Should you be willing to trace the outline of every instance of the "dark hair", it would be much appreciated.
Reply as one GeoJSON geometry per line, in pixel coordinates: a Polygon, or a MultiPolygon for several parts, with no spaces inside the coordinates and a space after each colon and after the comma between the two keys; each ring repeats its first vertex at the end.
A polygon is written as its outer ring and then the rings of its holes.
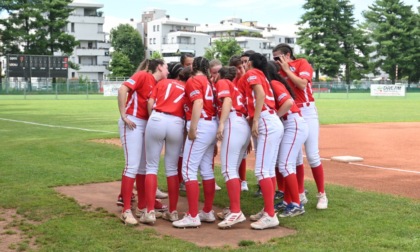
{"type": "Polygon", "coordinates": [[[241,56],[242,57],[250,57],[251,55],[257,53],[253,50],[248,50],[244,52],[243,52],[241,56]]]}
{"type": "Polygon", "coordinates": [[[249,61],[253,62],[252,63],[252,66],[257,69],[261,70],[266,76],[267,78],[267,60],[262,54],[258,53],[254,53],[249,57],[249,61]]]}
{"type": "Polygon", "coordinates": [[[267,68],[267,77],[271,84],[272,85],[273,85],[271,81],[274,80],[275,80],[283,84],[289,92],[293,99],[295,98],[295,94],[293,90],[289,85],[287,81],[280,75],[278,73],[280,69],[280,66],[274,61],[268,61],[267,68]]]}
{"type": "Polygon", "coordinates": [[[187,58],[194,58],[194,55],[190,53],[184,53],[181,55],[180,62],[182,65],[183,67],[184,65],[186,57],[187,58]]]}
{"type": "Polygon", "coordinates": [[[186,67],[184,68],[180,71],[178,75],[179,79],[180,80],[184,82],[185,82],[190,78],[191,74],[192,71],[190,67],[186,67]]]}
{"type": "Polygon", "coordinates": [[[236,67],[232,66],[227,67],[225,66],[218,71],[219,75],[220,73],[220,78],[223,79],[227,79],[231,81],[236,77],[236,67]]]}
{"type": "Polygon", "coordinates": [[[159,65],[163,65],[166,63],[161,59],[151,59],[153,60],[149,60],[148,70],[152,73],[155,73],[158,66],[159,65]]]}
{"type": "Polygon", "coordinates": [[[143,71],[141,70],[148,71],[149,64],[150,60],[148,59],[144,59],[139,65],[137,69],[136,68],[136,72],[139,71],[143,71]]]}
{"type": "Polygon", "coordinates": [[[194,59],[192,66],[192,75],[194,76],[196,75],[198,71],[200,71],[206,76],[210,83],[211,83],[209,68],[209,61],[205,58],[200,56],[195,58],[194,59]]]}
{"type": "Polygon", "coordinates": [[[182,70],[183,68],[181,64],[181,63],[176,62],[172,62],[168,64],[168,69],[169,73],[168,78],[171,79],[177,79],[179,74],[182,70]]]}
{"type": "Polygon", "coordinates": [[[280,43],[282,44],[279,44],[273,48],[272,52],[274,52],[279,51],[283,53],[281,54],[285,54],[289,53],[290,54],[290,58],[294,60],[296,60],[296,59],[293,54],[293,48],[289,46],[289,45],[285,43],[280,43]]]}
{"type": "Polygon", "coordinates": [[[233,66],[236,67],[242,64],[241,59],[241,57],[237,55],[235,55],[231,57],[229,61],[229,66],[233,66]]]}

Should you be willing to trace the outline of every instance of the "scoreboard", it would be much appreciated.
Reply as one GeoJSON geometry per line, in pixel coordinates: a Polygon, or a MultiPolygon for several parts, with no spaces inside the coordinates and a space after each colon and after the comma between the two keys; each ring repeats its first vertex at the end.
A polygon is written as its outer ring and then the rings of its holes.
{"type": "Polygon", "coordinates": [[[68,56],[59,56],[37,55],[7,55],[6,59],[7,59],[6,69],[8,77],[60,77],[67,78],[68,74],[68,56]]]}

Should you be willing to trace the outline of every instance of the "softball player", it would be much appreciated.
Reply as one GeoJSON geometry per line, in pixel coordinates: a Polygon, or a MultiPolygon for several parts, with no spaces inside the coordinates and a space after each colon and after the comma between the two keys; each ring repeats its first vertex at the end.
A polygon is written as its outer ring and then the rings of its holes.
{"type": "Polygon", "coordinates": [[[124,150],[125,160],[125,167],[122,176],[121,188],[123,201],[124,204],[121,219],[126,224],[134,225],[138,224],[131,211],[131,200],[134,181],[136,182],[138,193],[138,204],[137,213],[141,214],[145,204],[145,196],[144,183],[146,171],[144,141],[144,136],[147,120],[149,116],[147,109],[147,100],[156,82],[167,77],[168,72],[166,63],[161,60],[150,60],[148,68],[150,72],[143,71],[138,71],[129,79],[122,84],[118,91],[118,106],[121,117],[118,122],[121,142],[124,150]]]}
{"type": "Polygon", "coordinates": [[[194,59],[192,67],[192,77],[187,81],[185,91],[187,99],[186,114],[188,137],[185,143],[183,155],[183,166],[182,168],[183,178],[185,182],[189,209],[185,216],[180,220],[172,223],[174,227],[197,227],[201,225],[201,221],[208,222],[215,222],[214,212],[212,206],[215,194],[215,180],[212,165],[214,150],[216,139],[217,123],[215,115],[213,88],[210,81],[208,60],[202,57],[198,57],[194,59]],[[198,169],[203,179],[204,200],[204,207],[200,212],[198,211],[199,191],[199,187],[197,177],[198,169]]]}
{"type": "Polygon", "coordinates": [[[280,143],[283,133],[283,126],[275,111],[275,103],[272,91],[269,83],[264,72],[267,66],[267,61],[265,57],[258,53],[250,55],[247,65],[248,70],[244,76],[247,84],[246,95],[247,93],[247,105],[249,116],[252,120],[252,129],[251,131],[256,149],[256,154],[255,173],[260,185],[264,202],[264,208],[259,213],[250,216],[250,220],[255,222],[250,225],[255,229],[264,229],[278,226],[279,221],[274,211],[274,203],[273,201],[275,189],[275,166],[280,143]]]}
{"type": "MultiPolygon", "coordinates": [[[[183,133],[185,125],[184,114],[185,99],[184,94],[185,85],[184,80],[178,81],[178,73],[183,69],[180,63],[174,64],[169,64],[169,74],[170,79],[164,79],[158,82],[154,88],[148,102],[148,108],[150,115],[146,128],[145,134],[146,150],[146,176],[145,180],[147,212],[142,215],[139,222],[146,223],[154,223],[156,219],[154,208],[156,195],[157,183],[157,175],[159,164],[160,156],[164,143],[165,145],[165,156],[164,156],[169,198],[169,212],[164,213],[163,218],[172,221],[178,220],[177,206],[179,190],[179,186],[177,166],[178,159],[183,142],[183,133]]],[[[182,76],[189,78],[184,73],[182,76]]]]}
{"type": "MultiPolygon", "coordinates": [[[[312,79],[313,69],[306,59],[295,59],[292,48],[286,44],[278,44],[273,50],[273,55],[277,63],[280,65],[281,69],[279,73],[285,78],[293,89],[296,95],[295,101],[308,125],[309,133],[307,140],[305,142],[305,147],[306,155],[312,171],[313,176],[317,186],[318,192],[317,196],[318,200],[317,205],[317,209],[328,209],[328,201],[324,187],[324,176],[323,167],[320,158],[318,145],[319,137],[319,120],[314,98],[312,92],[312,79]]],[[[297,174],[299,186],[299,192],[301,195],[301,201],[306,202],[307,200],[304,191],[304,181],[303,156],[301,150],[297,162],[297,174]]]]}
{"type": "Polygon", "coordinates": [[[300,201],[296,173],[296,161],[301,148],[308,136],[308,127],[292,97],[294,94],[290,87],[288,87],[287,83],[278,73],[279,69],[274,61],[270,61],[268,65],[267,71],[278,107],[277,113],[281,120],[284,126],[284,134],[280,144],[277,164],[285,185],[284,204],[287,206],[282,213],[279,214],[279,217],[292,217],[306,213],[300,201]]]}
{"type": "Polygon", "coordinates": [[[240,209],[240,200],[241,182],[239,178],[238,169],[244,155],[249,144],[250,138],[250,129],[246,118],[247,112],[242,102],[243,98],[232,82],[236,75],[236,67],[224,67],[219,70],[220,79],[215,85],[217,95],[217,99],[219,122],[219,126],[217,132],[217,139],[221,141],[221,149],[220,153],[221,161],[221,169],[225,180],[230,201],[230,213],[217,225],[221,228],[225,228],[247,220],[240,209]]]}

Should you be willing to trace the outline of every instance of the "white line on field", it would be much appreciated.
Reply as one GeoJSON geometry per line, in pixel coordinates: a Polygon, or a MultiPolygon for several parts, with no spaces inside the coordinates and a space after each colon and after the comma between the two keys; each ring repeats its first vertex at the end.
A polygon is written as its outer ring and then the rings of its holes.
{"type": "Polygon", "coordinates": [[[6,121],[15,122],[21,123],[34,125],[47,127],[54,128],[59,128],[68,129],[85,131],[92,132],[106,133],[110,133],[114,134],[119,132],[106,131],[100,130],[96,130],[81,128],[65,126],[61,126],[45,124],[38,123],[25,121],[9,119],[4,118],[0,118],[0,120],[6,121]]]}
{"type": "MultiPolygon", "coordinates": [[[[367,168],[377,169],[393,171],[409,173],[420,174],[420,172],[418,171],[406,170],[395,168],[389,168],[378,166],[364,164],[351,162],[348,162],[348,164],[352,165],[361,166],[367,168]]],[[[321,158],[321,160],[331,161],[331,159],[325,158],[321,158]]]]}

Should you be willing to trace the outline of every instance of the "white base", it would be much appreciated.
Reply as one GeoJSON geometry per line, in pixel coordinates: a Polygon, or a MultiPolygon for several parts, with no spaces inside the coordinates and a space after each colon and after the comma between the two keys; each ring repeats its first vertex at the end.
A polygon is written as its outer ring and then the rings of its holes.
{"type": "Polygon", "coordinates": [[[341,162],[360,162],[364,160],[362,157],[348,156],[335,156],[330,158],[332,159],[330,160],[341,162]]]}

